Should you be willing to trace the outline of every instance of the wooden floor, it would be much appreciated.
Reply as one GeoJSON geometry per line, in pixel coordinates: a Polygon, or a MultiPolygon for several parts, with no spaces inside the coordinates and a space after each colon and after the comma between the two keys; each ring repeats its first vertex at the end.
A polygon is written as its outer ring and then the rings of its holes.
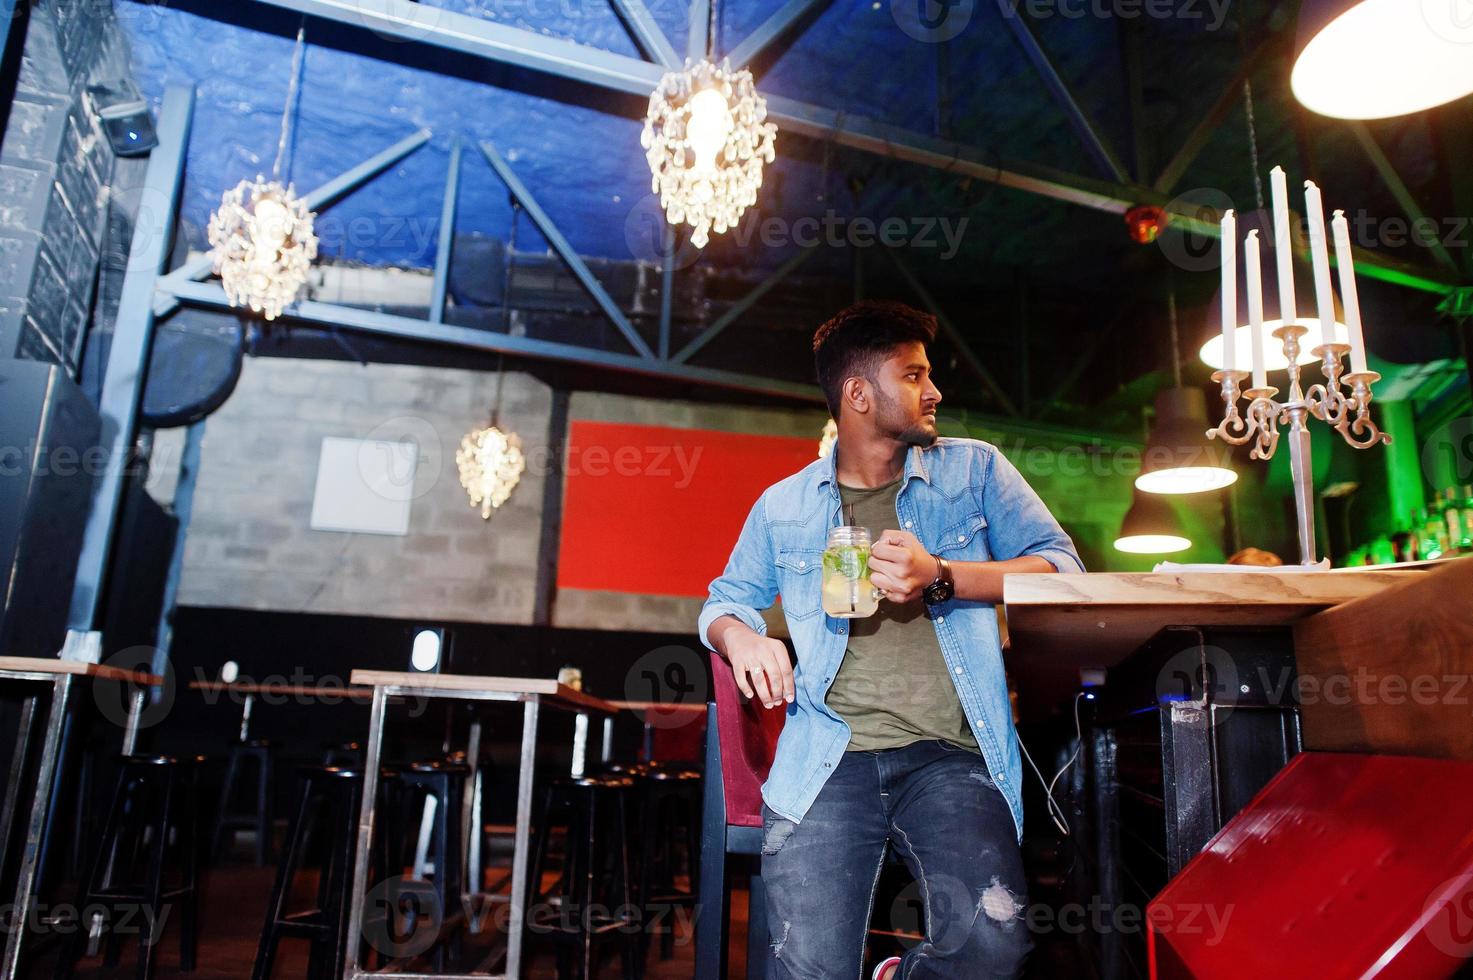
{"type": "MultiPolygon", "coordinates": [[[[202,881],[201,934],[197,968],[192,974],[179,971],[178,916],[169,916],[157,955],[156,979],[222,980],[250,977],[275,870],[232,864],[206,871],[202,881]]],[[[652,943],[645,975],[651,980],[672,980],[693,976],[694,946],[688,930],[678,930],[672,959],[660,961],[658,943],[652,943]]],[[[136,943],[123,946],[122,959],[115,968],[103,969],[100,958],[81,961],[75,974],[77,980],[119,980],[136,976],[136,943]]],[[[747,906],[745,890],[737,890],[732,895],[731,977],[744,977],[747,906]]],[[[278,980],[302,980],[307,972],[307,943],[302,940],[283,940],[272,976],[278,980]]],[[[530,961],[523,975],[530,980],[555,980],[555,956],[548,939],[529,935],[530,961]]],[[[56,951],[40,952],[25,975],[36,980],[56,976],[56,951]]],[[[613,979],[620,976],[616,944],[610,941],[599,976],[613,979]]],[[[466,948],[466,969],[473,968],[486,948],[473,940],[466,948]]],[[[303,900],[309,901],[314,882],[310,874],[303,875],[303,900]]],[[[430,973],[428,966],[421,961],[409,969],[430,973]]]]}

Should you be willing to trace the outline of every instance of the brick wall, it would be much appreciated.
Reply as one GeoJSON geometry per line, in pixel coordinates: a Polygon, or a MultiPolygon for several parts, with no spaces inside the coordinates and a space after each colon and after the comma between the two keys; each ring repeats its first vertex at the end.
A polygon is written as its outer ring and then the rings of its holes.
{"type": "MultiPolygon", "coordinates": [[[[542,544],[545,482],[562,478],[547,456],[553,391],[525,374],[508,373],[502,419],[522,436],[531,466],[510,501],[485,523],[467,503],[452,457],[462,434],[485,417],[495,377],[477,371],[248,357],[236,393],[206,424],[193,520],[187,534],[180,604],[498,623],[532,624],[542,544]],[[396,438],[403,433],[425,441],[407,537],[315,531],[308,526],[322,438],[396,438]]],[[[1157,559],[1122,556],[1111,547],[1129,502],[1140,447],[1051,430],[1002,426],[995,422],[952,418],[945,423],[946,435],[977,435],[1003,448],[1074,538],[1090,570],[1147,570],[1157,559]]],[[[815,446],[826,415],[822,410],[748,408],[579,392],[569,396],[568,419],[813,438],[815,446]]],[[[701,599],[561,588],[554,597],[551,624],[558,627],[684,633],[692,632],[701,599]]],[[[1221,561],[1221,520],[1209,502],[1178,502],[1199,547],[1176,560],[1221,561]]],[[[151,493],[169,500],[183,434],[181,430],[156,435],[151,493]]],[[[768,621],[781,636],[781,617],[773,612],[768,621]]]]}
{"type": "Polygon", "coordinates": [[[107,191],[115,159],[81,93],[89,81],[121,79],[127,70],[123,42],[109,3],[98,0],[41,3],[32,9],[20,77],[0,156],[0,357],[16,356],[59,363],[75,372],[90,311],[89,306],[101,248],[107,191]]]}
{"type": "MultiPolygon", "coordinates": [[[[529,623],[532,618],[546,466],[532,465],[507,503],[484,521],[459,484],[454,453],[464,432],[486,420],[495,377],[484,373],[393,365],[248,357],[236,392],[206,423],[192,520],[187,532],[179,602],[188,605],[478,622],[529,623]],[[417,441],[419,452],[408,536],[314,531],[309,526],[322,439],[329,436],[417,441]]],[[[546,444],[551,389],[524,374],[507,373],[502,406],[503,425],[522,435],[529,450],[546,444]]],[[[178,439],[155,444],[155,469],[178,467],[160,452],[178,439]]]]}

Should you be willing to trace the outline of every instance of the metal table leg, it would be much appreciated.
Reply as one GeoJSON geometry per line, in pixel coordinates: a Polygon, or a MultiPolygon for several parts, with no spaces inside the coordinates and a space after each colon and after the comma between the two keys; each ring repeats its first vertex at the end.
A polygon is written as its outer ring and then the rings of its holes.
{"type": "Polygon", "coordinates": [[[479,770],[479,756],[482,728],[479,716],[473,716],[469,726],[466,761],[469,771],[465,791],[463,795],[461,820],[462,900],[467,916],[468,932],[478,934],[483,920],[475,914],[475,900],[483,888],[480,861],[481,839],[480,816],[481,784],[479,770]]]}
{"type": "Polygon", "coordinates": [[[42,843],[43,833],[55,788],[54,781],[71,688],[72,674],[58,674],[53,681],[53,697],[36,782],[24,848],[18,872],[14,906],[15,922],[7,937],[0,973],[6,980],[15,980],[19,975],[21,944],[29,914],[42,843]]]}
{"type": "MultiPolygon", "coordinates": [[[[528,885],[531,813],[533,802],[535,755],[539,702],[534,696],[525,702],[519,773],[513,861],[513,868],[508,925],[508,941],[505,978],[515,980],[520,976],[522,946],[528,902],[528,885]]],[[[586,727],[586,716],[580,716],[584,722],[586,727]]]]}
{"type": "Polygon", "coordinates": [[[578,713],[574,720],[574,739],[571,769],[571,778],[578,779],[584,776],[586,769],[589,717],[587,713],[578,713]]]}
{"type": "Polygon", "coordinates": [[[373,690],[368,740],[365,752],[362,794],[351,891],[349,896],[350,910],[346,941],[347,951],[343,980],[353,980],[360,975],[360,959],[362,955],[363,923],[375,814],[383,731],[387,700],[385,689],[376,686],[373,690]]]}
{"type": "Polygon", "coordinates": [[[131,693],[128,714],[124,730],[121,751],[124,756],[132,755],[135,751],[141,724],[141,719],[145,704],[146,694],[146,689],[138,685],[131,693]]]}
{"type": "Polygon", "coordinates": [[[610,763],[612,756],[613,730],[613,716],[606,716],[603,720],[602,730],[601,763],[606,766],[610,763]]]}

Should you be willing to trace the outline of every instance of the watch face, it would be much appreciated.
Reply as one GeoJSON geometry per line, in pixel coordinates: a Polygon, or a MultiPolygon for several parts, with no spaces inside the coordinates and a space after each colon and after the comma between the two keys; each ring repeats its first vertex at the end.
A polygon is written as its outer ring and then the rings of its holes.
{"type": "Polygon", "coordinates": [[[924,593],[925,601],[930,604],[938,604],[948,600],[954,595],[954,588],[952,583],[942,581],[932,583],[925,588],[924,593]]]}

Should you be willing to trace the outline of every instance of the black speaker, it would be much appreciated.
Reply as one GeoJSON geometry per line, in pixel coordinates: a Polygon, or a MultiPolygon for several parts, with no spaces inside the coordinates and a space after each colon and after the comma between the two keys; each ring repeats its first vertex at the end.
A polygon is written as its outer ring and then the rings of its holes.
{"type": "Polygon", "coordinates": [[[43,362],[0,359],[0,563],[0,602],[0,650],[7,655],[55,656],[62,647],[73,582],[94,481],[107,461],[99,444],[100,420],[96,410],[83,393],[60,368],[43,362]]]}

